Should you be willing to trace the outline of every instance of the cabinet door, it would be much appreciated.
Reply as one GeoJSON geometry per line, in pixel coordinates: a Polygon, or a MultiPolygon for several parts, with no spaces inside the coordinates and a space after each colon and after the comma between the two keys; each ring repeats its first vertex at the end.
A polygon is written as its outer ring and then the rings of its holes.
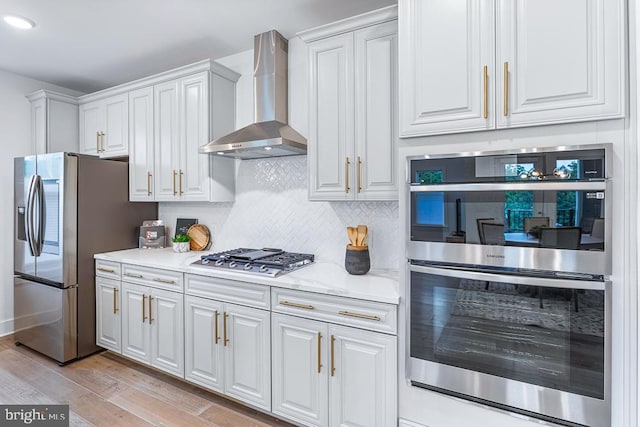
{"type": "Polygon", "coordinates": [[[121,318],[120,281],[105,278],[97,276],[95,281],[96,285],[96,344],[104,348],[120,353],[121,351],[121,318]]]}
{"type": "Polygon", "coordinates": [[[31,102],[31,134],[32,144],[35,148],[35,154],[43,154],[47,153],[47,99],[43,97],[31,102]]]}
{"type": "Polygon", "coordinates": [[[209,72],[203,72],[191,77],[180,79],[179,83],[180,103],[179,111],[180,117],[180,148],[178,193],[182,200],[189,201],[210,201],[210,193],[209,162],[211,156],[199,154],[199,147],[209,142],[209,72]]]}
{"type": "Polygon", "coordinates": [[[151,357],[150,332],[148,319],[148,299],[149,295],[148,288],[126,282],[122,282],[122,354],[145,363],[150,363],[151,357]]]}
{"type": "Polygon", "coordinates": [[[405,137],[476,130],[491,129],[496,125],[493,112],[494,74],[494,0],[399,0],[399,11],[400,28],[399,35],[399,57],[400,89],[399,98],[400,136],[405,137]]]}
{"type": "Polygon", "coordinates": [[[349,33],[314,42],[309,45],[310,83],[310,118],[308,151],[309,161],[309,199],[314,200],[353,200],[355,192],[354,173],[356,166],[354,156],[354,94],[353,59],[353,34],[349,33]]]}
{"type": "Polygon", "coordinates": [[[151,289],[149,299],[149,323],[151,327],[152,341],[151,363],[154,367],[180,377],[184,377],[184,333],[183,302],[184,296],[180,293],[156,289],[151,289]]]}
{"type": "Polygon", "coordinates": [[[623,97],[623,60],[624,6],[621,0],[596,0],[592,1],[570,0],[559,2],[552,1],[498,0],[497,44],[499,85],[497,83],[498,127],[507,127],[620,117],[624,116],[623,97]]]}
{"type": "Polygon", "coordinates": [[[327,355],[327,327],[325,323],[279,314],[272,314],[272,388],[273,392],[272,403],[272,412],[303,424],[317,426],[328,426],[328,372],[329,367],[327,355]]]}
{"type": "Polygon", "coordinates": [[[270,312],[231,304],[226,304],[223,316],[223,343],[226,347],[225,356],[225,391],[227,395],[268,411],[271,409],[271,380],[270,335],[270,312]]]}
{"type": "Polygon", "coordinates": [[[102,131],[103,123],[104,109],[101,101],[97,101],[79,105],[79,131],[80,137],[79,150],[81,154],[96,155],[100,155],[100,132],[102,131]]]}
{"type": "Polygon", "coordinates": [[[155,150],[154,156],[155,166],[155,173],[154,188],[156,201],[178,201],[178,178],[179,166],[178,162],[179,156],[179,126],[178,103],[178,81],[171,81],[154,86],[154,104],[155,120],[154,124],[155,150]]]}
{"type": "Polygon", "coordinates": [[[104,100],[104,123],[103,134],[101,138],[101,157],[111,157],[128,156],[128,93],[123,94],[110,97],[104,100]]]}
{"type": "Polygon", "coordinates": [[[129,197],[131,201],[154,201],[154,166],[153,161],[154,149],[153,126],[154,122],[153,107],[153,87],[147,87],[129,93],[129,197]]]}
{"type": "Polygon", "coordinates": [[[395,165],[397,161],[397,90],[397,21],[383,24],[366,28],[355,33],[355,144],[356,156],[354,168],[356,172],[355,192],[358,200],[398,200],[397,174],[395,165]]]}
{"type": "Polygon", "coordinates": [[[330,405],[329,414],[331,426],[354,426],[383,427],[397,424],[397,345],[395,336],[346,327],[330,326],[330,369],[335,368],[330,374],[329,387],[330,405]]]}
{"type": "Polygon", "coordinates": [[[219,392],[224,392],[223,374],[223,354],[224,344],[222,340],[222,326],[223,304],[217,301],[186,295],[185,303],[185,379],[219,392]]]}

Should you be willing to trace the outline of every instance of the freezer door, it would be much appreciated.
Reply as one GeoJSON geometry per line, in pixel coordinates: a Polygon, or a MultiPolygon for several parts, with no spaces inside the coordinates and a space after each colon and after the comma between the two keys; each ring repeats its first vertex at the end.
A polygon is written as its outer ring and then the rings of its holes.
{"type": "Polygon", "coordinates": [[[38,246],[38,256],[36,260],[36,277],[59,284],[65,287],[77,285],[77,274],[76,270],[77,256],[77,158],[63,153],[54,153],[37,156],[37,172],[39,179],[38,193],[35,198],[38,206],[34,209],[37,213],[35,226],[38,246]]]}
{"type": "Polygon", "coordinates": [[[28,211],[30,207],[29,202],[32,198],[34,189],[32,183],[36,174],[36,156],[14,158],[14,271],[19,274],[36,275],[36,258],[33,250],[35,242],[31,239],[33,232],[30,222],[31,217],[28,211]]]}
{"type": "Polygon", "coordinates": [[[29,280],[16,276],[14,280],[14,296],[15,332],[14,337],[17,342],[48,356],[61,363],[77,358],[77,287],[60,288],[29,280]]]}

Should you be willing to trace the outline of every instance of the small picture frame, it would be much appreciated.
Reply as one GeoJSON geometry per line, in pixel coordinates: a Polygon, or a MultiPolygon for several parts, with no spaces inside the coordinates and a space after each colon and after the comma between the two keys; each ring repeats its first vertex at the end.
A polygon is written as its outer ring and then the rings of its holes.
{"type": "Polygon", "coordinates": [[[193,225],[198,223],[198,219],[181,218],[177,218],[176,223],[175,235],[180,234],[182,234],[186,235],[189,228],[193,225]]]}

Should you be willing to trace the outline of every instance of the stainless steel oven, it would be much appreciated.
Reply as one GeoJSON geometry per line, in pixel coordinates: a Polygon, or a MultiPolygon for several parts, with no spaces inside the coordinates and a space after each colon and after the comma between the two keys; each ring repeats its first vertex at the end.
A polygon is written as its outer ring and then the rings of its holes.
{"type": "Polygon", "coordinates": [[[512,268],[587,273],[611,274],[611,248],[610,201],[607,197],[609,185],[608,172],[610,144],[582,147],[558,147],[543,149],[412,157],[408,159],[410,187],[410,235],[408,241],[408,258],[474,265],[487,265],[512,268]]]}
{"type": "Polygon", "coordinates": [[[552,420],[595,426],[607,426],[610,422],[610,307],[610,285],[608,281],[529,276],[434,266],[427,262],[413,261],[410,265],[410,282],[407,289],[408,311],[407,369],[411,384],[473,400],[477,399],[506,409],[552,420]]]}
{"type": "Polygon", "coordinates": [[[513,150],[491,152],[416,156],[408,158],[408,221],[407,252],[409,260],[405,293],[407,304],[407,374],[412,384],[560,423],[605,426],[610,422],[610,358],[611,259],[610,144],[513,150]]]}

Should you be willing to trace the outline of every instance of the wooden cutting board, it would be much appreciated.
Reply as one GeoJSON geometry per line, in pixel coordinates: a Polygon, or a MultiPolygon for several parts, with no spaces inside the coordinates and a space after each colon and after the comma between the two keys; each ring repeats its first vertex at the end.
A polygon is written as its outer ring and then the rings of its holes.
{"type": "Polygon", "coordinates": [[[210,242],[210,233],[209,228],[202,224],[194,224],[188,229],[187,234],[190,239],[190,249],[194,251],[200,251],[205,250],[208,246],[210,242]]]}

